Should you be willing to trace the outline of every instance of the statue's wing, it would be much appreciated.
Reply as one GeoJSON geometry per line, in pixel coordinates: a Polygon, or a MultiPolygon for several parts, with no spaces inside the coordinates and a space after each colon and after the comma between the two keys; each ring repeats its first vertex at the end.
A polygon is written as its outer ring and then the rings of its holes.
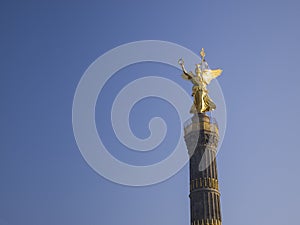
{"type": "Polygon", "coordinates": [[[217,77],[221,75],[222,71],[221,69],[217,69],[215,70],[204,70],[203,74],[202,74],[204,82],[208,85],[211,81],[211,80],[216,78],[217,77]]]}
{"type": "Polygon", "coordinates": [[[187,73],[184,73],[181,75],[183,79],[187,80],[191,80],[193,77],[193,73],[191,72],[187,73]]]}

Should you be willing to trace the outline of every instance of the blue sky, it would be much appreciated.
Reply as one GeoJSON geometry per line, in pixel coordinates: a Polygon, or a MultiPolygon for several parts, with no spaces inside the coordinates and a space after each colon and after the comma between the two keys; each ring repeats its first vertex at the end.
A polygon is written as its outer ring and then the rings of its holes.
{"type": "MultiPolygon", "coordinates": [[[[11,1],[0,2],[0,21],[1,27],[0,44],[1,92],[0,193],[0,224],[11,225],[60,224],[64,225],[101,224],[174,224],[189,224],[188,167],[184,167],[179,173],[162,183],[145,187],[131,187],[115,184],[101,177],[88,166],[79,152],[72,130],[72,102],[76,87],[85,70],[99,56],[118,45],[138,40],[153,39],[169,41],[182,45],[197,53],[203,46],[207,52],[207,60],[212,68],[220,67],[225,71],[218,80],[223,90],[227,107],[227,130],[221,150],[218,155],[218,162],[223,220],[224,225],[249,225],[255,223],[278,225],[298,222],[298,210],[300,197],[297,191],[300,187],[299,176],[298,126],[300,121],[299,90],[300,77],[298,70],[300,46],[299,15],[300,5],[298,1],[263,0],[243,1],[224,0],[172,1],[32,1],[11,1]]],[[[148,155],[136,155],[129,150],[127,154],[116,147],[112,152],[117,158],[134,163],[150,163],[165,157],[171,152],[174,142],[178,137],[178,125],[171,123],[176,117],[173,107],[158,99],[146,99],[132,110],[132,128],[141,137],[147,137],[147,121],[153,116],[161,115],[171,127],[164,146],[166,150],[161,149],[148,155]]],[[[115,92],[114,87],[120,87],[136,77],[146,76],[153,71],[159,75],[173,80],[189,91],[191,86],[180,79],[180,71],[171,67],[154,64],[145,64],[126,68],[115,75],[104,91],[97,104],[97,125],[107,124],[107,118],[102,118],[106,111],[101,108],[101,102],[108,101],[115,92]]],[[[108,145],[118,146],[113,137],[104,138],[108,145]]],[[[103,129],[110,129],[108,124],[103,129]]]]}

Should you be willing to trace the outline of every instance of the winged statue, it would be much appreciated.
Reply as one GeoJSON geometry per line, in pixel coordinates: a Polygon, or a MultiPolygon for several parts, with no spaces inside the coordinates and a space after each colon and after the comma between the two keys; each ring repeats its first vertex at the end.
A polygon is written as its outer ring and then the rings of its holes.
{"type": "Polygon", "coordinates": [[[184,65],[184,61],[181,57],[178,62],[180,65],[183,71],[182,78],[186,80],[190,80],[193,84],[193,86],[192,91],[193,91],[192,95],[194,98],[194,102],[190,110],[190,113],[196,114],[197,113],[203,113],[217,109],[215,104],[209,96],[208,94],[207,85],[214,79],[221,75],[222,71],[223,70],[219,69],[211,70],[208,65],[205,59],[205,52],[203,48],[202,49],[200,53],[201,58],[201,62],[198,64],[196,64],[195,73],[194,75],[191,71],[187,72],[184,65]]]}

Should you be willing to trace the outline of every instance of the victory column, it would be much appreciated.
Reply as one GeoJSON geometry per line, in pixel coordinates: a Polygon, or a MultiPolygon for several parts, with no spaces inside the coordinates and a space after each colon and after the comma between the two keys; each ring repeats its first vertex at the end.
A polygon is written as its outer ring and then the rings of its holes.
{"type": "Polygon", "coordinates": [[[194,114],[189,123],[185,125],[184,130],[185,136],[184,136],[190,158],[190,203],[191,225],[222,225],[220,202],[220,198],[216,159],[217,148],[219,137],[218,126],[214,118],[211,118],[205,113],[216,109],[216,106],[208,94],[207,86],[212,80],[222,74],[222,69],[211,70],[206,61],[203,47],[200,53],[201,58],[201,62],[196,65],[195,74],[186,71],[183,59],[180,59],[178,62],[181,66],[183,72],[182,77],[187,80],[191,81],[193,84],[192,94],[194,101],[189,113],[194,114]]]}

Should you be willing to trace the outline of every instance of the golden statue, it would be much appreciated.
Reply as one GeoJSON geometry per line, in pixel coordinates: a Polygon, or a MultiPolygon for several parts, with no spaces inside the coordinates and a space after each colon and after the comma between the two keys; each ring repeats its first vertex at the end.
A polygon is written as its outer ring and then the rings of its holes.
{"type": "Polygon", "coordinates": [[[191,72],[187,72],[184,66],[184,62],[182,58],[181,57],[178,62],[182,68],[183,72],[182,77],[187,80],[190,80],[193,84],[192,95],[194,98],[194,103],[191,108],[190,113],[196,114],[197,113],[204,113],[216,109],[216,105],[215,104],[211,99],[208,94],[207,86],[211,81],[213,79],[221,75],[222,71],[221,69],[211,70],[208,66],[207,62],[205,60],[205,53],[203,47],[200,53],[201,59],[201,60],[200,64],[196,64],[195,75],[191,72]]]}

